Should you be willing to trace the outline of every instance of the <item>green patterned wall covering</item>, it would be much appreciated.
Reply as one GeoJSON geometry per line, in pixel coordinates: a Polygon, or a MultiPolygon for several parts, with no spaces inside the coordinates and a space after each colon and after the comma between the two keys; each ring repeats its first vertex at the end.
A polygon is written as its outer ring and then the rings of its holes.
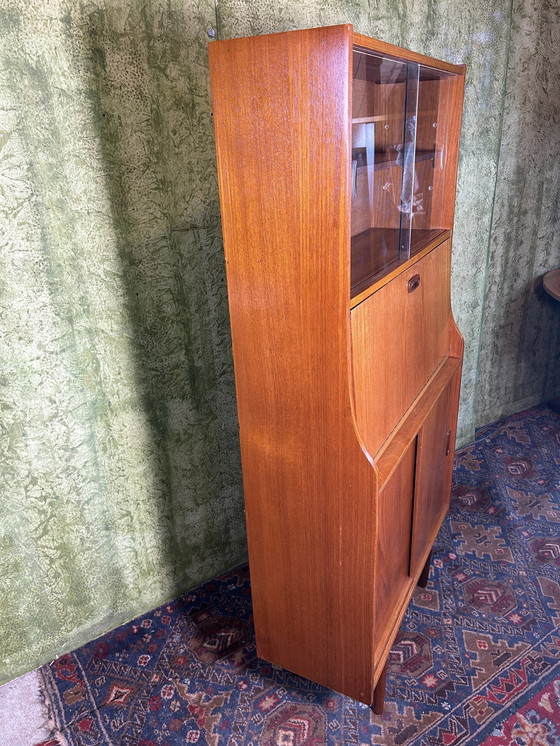
{"type": "Polygon", "coordinates": [[[496,193],[493,210],[486,293],[482,326],[478,331],[481,346],[478,379],[476,423],[485,423],[560,393],[560,304],[545,294],[538,281],[545,272],[560,266],[560,77],[556,60],[560,46],[560,4],[555,0],[531,3],[527,0],[514,0],[511,30],[511,48],[508,67],[496,193]]]}
{"type": "Polygon", "coordinates": [[[559,309],[532,288],[537,277],[560,262],[558,231],[558,133],[554,131],[558,91],[555,63],[559,24],[557,8],[545,0],[511,0],[435,1],[369,0],[220,0],[217,15],[213,0],[0,0],[0,283],[2,506],[0,533],[0,681],[11,678],[156,605],[245,557],[241,477],[207,70],[207,28],[215,26],[221,38],[351,21],[360,32],[469,65],[456,223],[453,288],[455,314],[467,341],[460,427],[462,441],[471,436],[475,426],[558,388],[559,309]]]}
{"type": "Polygon", "coordinates": [[[7,679],[140,613],[242,559],[246,555],[234,391],[207,70],[207,27],[216,20],[213,3],[61,2],[2,2],[0,10],[0,242],[3,490],[0,535],[0,676],[7,679]]]}

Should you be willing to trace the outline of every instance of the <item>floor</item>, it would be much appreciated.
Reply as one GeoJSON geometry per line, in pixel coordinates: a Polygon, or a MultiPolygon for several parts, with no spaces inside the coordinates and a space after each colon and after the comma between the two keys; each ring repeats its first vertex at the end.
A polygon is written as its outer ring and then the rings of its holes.
{"type": "Polygon", "coordinates": [[[34,746],[48,739],[50,730],[40,692],[38,675],[35,670],[0,687],[0,746],[34,746]]]}
{"type": "Polygon", "coordinates": [[[558,553],[560,434],[560,417],[544,405],[512,416],[478,431],[476,441],[457,452],[451,510],[436,542],[428,588],[417,590],[392,652],[389,694],[383,719],[372,718],[369,709],[302,680],[257,659],[249,629],[250,599],[246,568],[238,569],[66,656],[42,668],[45,684],[50,679],[52,718],[64,722],[55,739],[35,671],[0,687],[0,746],[64,746],[68,744],[168,744],[191,743],[232,744],[373,744],[411,746],[427,743],[454,746],[546,746],[556,744],[560,719],[560,557],[558,553]],[[296,735],[307,713],[318,714],[332,730],[308,741],[296,735]],[[152,733],[137,740],[129,730],[143,718],[152,733]],[[115,735],[94,735],[95,725],[113,727],[115,735]],[[138,687],[122,673],[126,669],[145,683],[138,687]],[[280,722],[279,711],[291,716],[280,722]],[[227,625],[221,639],[219,623],[227,625]],[[287,737],[288,730],[296,740],[277,740],[287,737]],[[223,616],[214,616],[221,603],[223,616]]]}

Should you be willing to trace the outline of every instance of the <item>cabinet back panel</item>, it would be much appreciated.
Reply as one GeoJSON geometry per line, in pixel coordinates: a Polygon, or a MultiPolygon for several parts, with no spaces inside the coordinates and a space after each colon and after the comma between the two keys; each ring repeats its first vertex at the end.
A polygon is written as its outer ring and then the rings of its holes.
{"type": "Polygon", "coordinates": [[[438,366],[449,353],[450,273],[450,241],[445,241],[351,311],[352,353],[356,417],[359,431],[366,447],[373,457],[438,366]],[[421,283],[409,293],[409,281],[418,274],[421,283]]]}

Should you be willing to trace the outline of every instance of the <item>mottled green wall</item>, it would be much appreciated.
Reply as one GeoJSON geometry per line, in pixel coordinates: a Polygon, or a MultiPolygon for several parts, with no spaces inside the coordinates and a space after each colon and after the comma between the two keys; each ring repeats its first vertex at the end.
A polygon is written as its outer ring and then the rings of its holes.
{"type": "Polygon", "coordinates": [[[172,2],[13,2],[0,4],[0,238],[2,421],[2,520],[0,524],[0,678],[9,678],[74,646],[240,561],[246,555],[234,392],[207,71],[207,28],[215,19],[214,3],[172,2]]]}
{"type": "Polygon", "coordinates": [[[467,341],[460,432],[464,441],[476,426],[558,387],[560,309],[532,290],[535,278],[560,262],[558,229],[558,81],[555,65],[559,25],[558,10],[550,0],[505,0],[396,0],[220,1],[218,17],[212,0],[0,0],[0,283],[2,506],[0,533],[0,680],[10,678],[157,604],[238,561],[246,553],[231,357],[207,75],[207,28],[215,26],[223,37],[351,21],[360,32],[469,65],[456,223],[453,287],[455,315],[467,341]]]}
{"type": "Polygon", "coordinates": [[[560,304],[545,294],[537,280],[547,271],[560,266],[560,78],[557,59],[560,48],[560,5],[557,0],[514,0],[510,50],[504,101],[498,174],[492,219],[485,302],[481,329],[477,330],[480,338],[476,422],[482,424],[560,393],[560,304]]]}

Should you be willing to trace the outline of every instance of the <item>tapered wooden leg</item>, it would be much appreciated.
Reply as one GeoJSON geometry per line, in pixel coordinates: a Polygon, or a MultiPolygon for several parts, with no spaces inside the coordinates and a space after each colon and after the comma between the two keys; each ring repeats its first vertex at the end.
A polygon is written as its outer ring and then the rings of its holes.
{"type": "Polygon", "coordinates": [[[378,715],[382,715],[384,708],[384,704],[386,684],[386,680],[388,661],[387,661],[375,688],[372,708],[374,713],[378,715]]]}
{"type": "Polygon", "coordinates": [[[431,550],[417,583],[420,588],[426,588],[429,576],[432,553],[431,550]]]}

